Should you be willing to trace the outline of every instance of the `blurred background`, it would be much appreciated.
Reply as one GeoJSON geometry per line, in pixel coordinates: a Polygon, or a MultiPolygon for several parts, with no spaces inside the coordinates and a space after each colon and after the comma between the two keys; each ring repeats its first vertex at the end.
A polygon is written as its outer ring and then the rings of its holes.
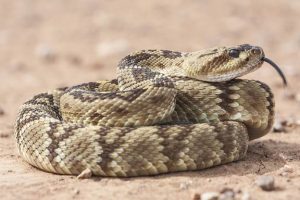
{"type": "MultiPolygon", "coordinates": [[[[174,0],[170,1],[164,0],[141,1],[137,0],[66,0],[62,1],[30,0],[23,1],[17,0],[0,0],[0,78],[1,82],[0,89],[1,94],[0,106],[7,114],[9,119],[13,120],[19,105],[34,94],[58,87],[72,85],[87,81],[92,81],[100,79],[110,79],[116,76],[116,67],[120,59],[132,51],[143,49],[166,49],[182,51],[195,51],[205,48],[217,46],[225,46],[246,43],[258,45],[264,48],[266,55],[280,65],[291,83],[291,76],[299,75],[298,65],[300,56],[300,1],[296,0],[229,1],[205,0],[174,0]]],[[[273,69],[265,64],[263,68],[249,76],[271,84],[280,85],[282,81],[273,69]]]]}
{"type": "MultiPolygon", "coordinates": [[[[142,191],[148,191],[148,199],[153,195],[157,197],[170,197],[171,191],[179,193],[184,200],[190,196],[184,189],[179,189],[182,183],[189,185],[192,177],[196,190],[218,190],[226,184],[239,188],[248,188],[257,199],[269,198],[270,193],[259,192],[253,185],[254,175],[270,172],[276,175],[278,169],[286,163],[285,158],[293,158],[291,165],[299,169],[299,129],[293,129],[287,134],[270,134],[263,138],[265,146],[258,142],[251,148],[265,155],[250,153],[246,161],[197,173],[169,176],[156,179],[132,179],[131,184],[125,184],[120,180],[110,180],[79,182],[70,178],[55,176],[35,170],[23,162],[16,152],[13,137],[13,124],[20,105],[35,94],[59,87],[75,85],[84,82],[115,78],[117,65],[120,59],[133,51],[144,49],[165,49],[181,51],[193,51],[216,46],[227,46],[247,43],[263,47],[266,55],[280,66],[287,76],[289,87],[283,88],[282,81],[273,68],[267,64],[257,71],[250,74],[245,78],[257,79],[270,85],[275,95],[276,107],[276,120],[279,128],[288,124],[290,119],[299,127],[300,123],[300,65],[300,0],[229,0],[223,1],[211,0],[55,0],[0,0],[0,153],[1,166],[0,171],[0,194],[20,198],[32,195],[30,199],[50,194],[61,198],[84,194],[90,197],[104,197],[106,191],[122,198],[127,195],[128,199],[142,191]],[[65,190],[65,194],[56,193],[65,190]],[[208,185],[210,177],[214,177],[208,185]],[[77,193],[76,187],[82,191],[77,193]]],[[[293,199],[300,192],[299,177],[289,182],[293,186],[286,186],[287,190],[273,193],[271,199],[293,199]]],[[[283,185],[288,181],[278,175],[276,181],[283,185]]],[[[182,188],[188,188],[183,184],[182,188]]]]}

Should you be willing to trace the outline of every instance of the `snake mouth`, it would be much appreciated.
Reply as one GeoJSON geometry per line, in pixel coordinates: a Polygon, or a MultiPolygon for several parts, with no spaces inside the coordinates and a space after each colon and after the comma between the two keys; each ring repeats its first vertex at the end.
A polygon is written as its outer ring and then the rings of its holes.
{"type": "Polygon", "coordinates": [[[271,60],[265,57],[262,57],[262,61],[266,62],[272,66],[277,72],[279,74],[283,81],[284,86],[287,86],[287,82],[286,78],[284,74],[278,65],[276,64],[271,60]]]}

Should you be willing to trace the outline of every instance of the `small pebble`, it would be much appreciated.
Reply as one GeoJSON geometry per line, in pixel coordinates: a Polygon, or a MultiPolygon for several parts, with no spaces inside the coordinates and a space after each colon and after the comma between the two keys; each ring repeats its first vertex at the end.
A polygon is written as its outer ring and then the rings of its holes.
{"type": "Polygon", "coordinates": [[[88,168],[86,169],[85,170],[81,172],[82,173],[78,175],[77,178],[78,179],[87,179],[92,177],[92,171],[88,168]]]}
{"type": "Polygon", "coordinates": [[[300,125],[300,120],[298,120],[293,117],[289,117],[287,118],[278,120],[277,118],[275,121],[273,127],[273,132],[282,132],[280,133],[288,132],[288,129],[286,128],[290,128],[295,127],[300,125]]]}
{"type": "Polygon", "coordinates": [[[283,97],[286,99],[293,100],[297,99],[296,98],[296,94],[294,92],[288,91],[284,91],[283,97]]]}
{"type": "Polygon", "coordinates": [[[200,194],[198,193],[193,193],[192,196],[192,200],[200,200],[201,198],[200,194]]]}
{"type": "Polygon", "coordinates": [[[49,47],[45,45],[42,44],[37,46],[36,51],[37,56],[38,56],[46,61],[51,62],[55,61],[56,57],[56,56],[52,49],[49,47]]]}
{"type": "Polygon", "coordinates": [[[0,138],[8,138],[10,136],[8,132],[4,132],[0,130],[0,138]]]}
{"type": "Polygon", "coordinates": [[[233,200],[235,196],[235,193],[233,189],[229,188],[225,188],[223,189],[222,189],[220,193],[221,193],[219,199],[222,200],[233,200]]]}
{"type": "Polygon", "coordinates": [[[0,109],[0,116],[4,115],[5,113],[5,112],[1,107],[0,109]]]}
{"type": "Polygon", "coordinates": [[[278,133],[279,132],[283,133],[281,132],[286,132],[286,130],[283,124],[285,124],[283,122],[285,121],[279,120],[275,120],[273,127],[273,132],[278,133]]]}
{"type": "Polygon", "coordinates": [[[202,194],[201,195],[201,200],[218,200],[219,198],[219,193],[213,192],[207,192],[202,194]]]}
{"type": "Polygon", "coordinates": [[[285,164],[282,170],[285,172],[293,173],[291,172],[293,172],[293,168],[290,166],[286,164],[286,166],[285,164]]]}
{"type": "Polygon", "coordinates": [[[289,117],[287,118],[283,120],[282,120],[281,124],[282,122],[283,126],[288,127],[293,127],[297,126],[298,120],[297,120],[293,117],[289,117]]]}
{"type": "Polygon", "coordinates": [[[226,187],[224,188],[220,191],[220,193],[233,192],[234,194],[234,190],[231,188],[226,187]]]}
{"type": "Polygon", "coordinates": [[[183,182],[185,183],[180,183],[179,187],[181,190],[185,190],[189,188],[191,184],[188,182],[183,182]]]}
{"type": "Polygon", "coordinates": [[[251,200],[251,197],[249,192],[243,192],[241,199],[242,200],[251,200]]]}
{"type": "Polygon", "coordinates": [[[235,190],[235,193],[240,194],[242,193],[242,190],[239,188],[235,190]]]}
{"type": "Polygon", "coordinates": [[[284,177],[288,176],[288,173],[286,172],[282,172],[278,175],[284,176],[284,177]]]}
{"type": "Polygon", "coordinates": [[[259,176],[256,180],[255,182],[257,186],[258,186],[262,189],[266,191],[271,191],[275,189],[275,182],[274,177],[270,176],[259,176]]]}
{"type": "Polygon", "coordinates": [[[0,138],[7,138],[11,136],[13,131],[11,128],[7,127],[8,128],[2,128],[4,129],[0,130],[0,138]]]}
{"type": "Polygon", "coordinates": [[[80,191],[79,189],[75,189],[74,192],[75,195],[77,195],[81,192],[80,191]]]}
{"type": "Polygon", "coordinates": [[[99,69],[103,68],[105,66],[101,63],[99,62],[96,62],[92,63],[89,65],[91,68],[96,70],[99,69]]]}
{"type": "Polygon", "coordinates": [[[80,57],[72,54],[68,55],[66,57],[69,62],[74,65],[81,65],[82,63],[82,61],[80,57]]]}
{"type": "Polygon", "coordinates": [[[13,71],[15,72],[16,71],[25,71],[26,69],[26,65],[22,62],[18,61],[14,61],[14,62],[8,65],[8,68],[13,71]]]}
{"type": "Polygon", "coordinates": [[[287,176],[288,174],[293,172],[293,168],[288,165],[284,165],[284,167],[280,168],[279,173],[279,175],[283,176],[287,176]]]}
{"type": "Polygon", "coordinates": [[[292,161],[294,158],[292,156],[284,154],[285,153],[279,153],[279,155],[278,156],[285,161],[292,161]]]}

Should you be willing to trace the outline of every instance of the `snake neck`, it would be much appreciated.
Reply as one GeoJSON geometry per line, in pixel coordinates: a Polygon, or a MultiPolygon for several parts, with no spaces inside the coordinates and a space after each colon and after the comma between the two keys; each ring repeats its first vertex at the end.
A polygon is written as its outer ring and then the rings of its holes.
{"type": "Polygon", "coordinates": [[[229,49],[225,47],[218,48],[213,48],[205,50],[187,53],[185,52],[180,52],[165,50],[144,50],[132,53],[121,60],[118,67],[118,75],[123,75],[125,69],[127,70],[131,69],[139,72],[139,77],[143,76],[148,78],[157,76],[157,73],[164,77],[177,76],[195,78],[199,80],[211,82],[221,82],[231,80],[251,72],[261,67],[262,63],[261,56],[264,54],[256,55],[249,55],[249,52],[245,51],[241,51],[237,57],[233,57],[228,54],[229,49]]]}

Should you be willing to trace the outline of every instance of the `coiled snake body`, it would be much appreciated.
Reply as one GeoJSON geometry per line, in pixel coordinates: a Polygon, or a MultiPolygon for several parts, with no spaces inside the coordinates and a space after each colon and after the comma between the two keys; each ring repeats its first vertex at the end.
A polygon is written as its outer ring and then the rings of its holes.
{"type": "Polygon", "coordinates": [[[37,95],[22,105],[17,118],[15,129],[15,135],[18,149],[22,157],[30,164],[42,170],[60,174],[79,174],[86,169],[90,169],[93,175],[127,177],[131,176],[152,175],[180,171],[197,170],[238,160],[246,155],[248,141],[266,135],[272,126],[274,117],[274,106],[272,92],[266,84],[252,80],[234,79],[258,68],[262,65],[264,54],[261,48],[248,45],[240,45],[233,47],[223,47],[188,53],[177,52],[164,50],[145,50],[133,53],[122,59],[118,67],[118,80],[85,83],[74,87],[57,89],[53,91],[37,95]]]}

